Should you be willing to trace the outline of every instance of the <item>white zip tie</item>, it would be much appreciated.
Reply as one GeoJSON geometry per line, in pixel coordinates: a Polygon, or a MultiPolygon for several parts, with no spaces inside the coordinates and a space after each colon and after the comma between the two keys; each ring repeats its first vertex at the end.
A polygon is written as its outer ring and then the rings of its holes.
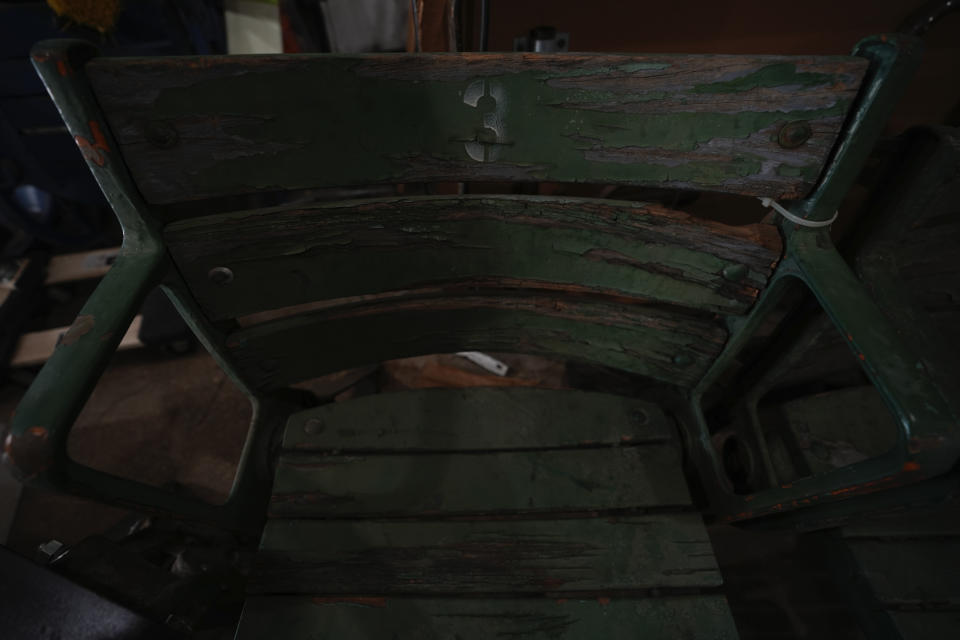
{"type": "Polygon", "coordinates": [[[808,227],[823,227],[828,226],[834,222],[838,217],[839,211],[835,211],[834,215],[830,219],[822,221],[813,221],[802,218],[793,214],[777,202],[770,198],[759,198],[764,207],[772,208],[788,220],[798,225],[808,227]]]}
{"type": "Polygon", "coordinates": [[[462,357],[476,364],[489,372],[499,376],[505,376],[509,369],[508,365],[493,357],[481,352],[471,351],[473,352],[457,352],[457,355],[462,357]]]}

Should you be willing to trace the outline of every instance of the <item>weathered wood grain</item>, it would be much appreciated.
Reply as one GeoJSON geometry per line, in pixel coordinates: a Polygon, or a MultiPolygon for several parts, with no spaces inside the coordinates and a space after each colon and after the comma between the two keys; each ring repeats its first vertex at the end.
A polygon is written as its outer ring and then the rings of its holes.
{"type": "Polygon", "coordinates": [[[568,288],[599,295],[628,296],[724,313],[743,313],[751,306],[779,259],[782,242],[771,225],[730,226],[702,220],[655,205],[587,199],[508,196],[398,198],[322,204],[296,209],[273,209],[185,220],[168,226],[164,234],[177,265],[206,313],[216,320],[320,300],[425,287],[511,285],[516,288],[568,288]],[[234,278],[226,285],[208,277],[215,268],[230,268],[234,278]]]}
{"type": "Polygon", "coordinates": [[[584,391],[519,388],[472,388],[468,389],[432,389],[365,396],[346,403],[333,403],[293,414],[284,432],[282,446],[285,451],[341,452],[346,454],[380,452],[464,452],[561,449],[587,446],[664,443],[676,436],[659,406],[638,399],[584,391]]]}
{"type": "Polygon", "coordinates": [[[321,633],[328,638],[361,638],[367,640],[402,638],[406,640],[487,640],[491,638],[521,638],[525,640],[671,640],[682,638],[708,638],[712,640],[737,640],[737,632],[724,597],[720,595],[699,595],[640,600],[600,598],[587,600],[567,599],[514,599],[468,600],[459,599],[331,598],[258,596],[247,598],[236,640],[258,640],[275,636],[280,629],[290,638],[309,638],[321,633]]]}
{"type": "Polygon", "coordinates": [[[535,521],[450,522],[270,520],[265,527],[252,583],[252,592],[314,595],[469,594],[532,594],[595,591],[618,593],[664,587],[719,587],[721,580],[708,537],[698,513],[625,517],[535,521]]]}
{"type": "Polygon", "coordinates": [[[339,518],[367,516],[423,516],[479,514],[570,512],[688,505],[690,501],[677,445],[664,444],[611,448],[522,452],[344,456],[286,455],[279,458],[269,512],[272,517],[308,517],[339,518]]]}
{"type": "Polygon", "coordinates": [[[374,54],[354,56],[325,55],[101,59],[86,65],[90,80],[136,183],[149,203],[160,204],[246,192],[360,184],[472,180],[589,182],[657,185],[785,198],[804,197],[819,175],[866,69],[866,60],[848,57],[537,54],[374,54]]]}
{"type": "Polygon", "coordinates": [[[260,388],[273,389],[332,372],[385,360],[424,354],[481,351],[539,354],[602,364],[683,386],[695,383],[718,354],[726,338],[726,331],[715,319],[650,306],[596,302],[587,298],[572,299],[560,296],[511,297],[500,295],[365,301],[287,318],[239,330],[230,335],[225,344],[248,379],[260,388]]]}

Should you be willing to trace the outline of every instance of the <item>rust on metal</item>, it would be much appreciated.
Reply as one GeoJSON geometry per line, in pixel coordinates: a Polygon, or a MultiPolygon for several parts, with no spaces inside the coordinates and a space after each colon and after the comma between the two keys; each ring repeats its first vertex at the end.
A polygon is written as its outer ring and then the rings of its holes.
{"type": "Polygon", "coordinates": [[[22,435],[16,436],[9,434],[4,442],[4,454],[18,474],[23,480],[28,479],[41,473],[50,467],[53,457],[47,429],[41,426],[31,426],[22,435]]]}
{"type": "Polygon", "coordinates": [[[88,139],[78,135],[74,137],[75,141],[83,156],[87,161],[99,167],[105,166],[106,162],[106,155],[110,150],[103,132],[97,121],[92,120],[88,122],[91,132],[92,142],[88,139]]]}

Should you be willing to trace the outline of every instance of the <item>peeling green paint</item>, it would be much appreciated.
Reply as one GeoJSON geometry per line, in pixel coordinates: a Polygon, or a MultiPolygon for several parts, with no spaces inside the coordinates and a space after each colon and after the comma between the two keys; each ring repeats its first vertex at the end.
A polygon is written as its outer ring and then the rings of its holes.
{"type": "MultiPolygon", "coordinates": [[[[819,139],[792,160],[819,169],[855,91],[856,65],[834,59],[812,67],[837,71],[797,73],[793,63],[768,64],[736,80],[694,85],[687,75],[699,78],[723,74],[724,58],[671,56],[658,60],[630,60],[598,67],[572,68],[561,55],[466,79],[446,79],[439,57],[420,80],[356,70],[362,62],[381,58],[324,56],[294,64],[249,66],[236,73],[214,65],[201,69],[169,67],[150,74],[152,99],[128,86],[120,92],[128,72],[160,63],[149,61],[115,63],[95,68],[94,81],[121,135],[121,145],[142,190],[155,201],[254,190],[428,180],[587,181],[630,184],[658,184],[666,177],[693,187],[781,197],[797,197],[810,186],[803,180],[814,171],[797,175],[779,174],[769,156],[784,153],[769,136],[752,135],[787,121],[815,122],[819,139]],[[160,147],[149,143],[148,129],[158,121],[175,130],[177,143],[160,147]],[[789,87],[776,102],[759,105],[746,94],[753,86],[789,87]],[[704,101],[702,93],[727,93],[731,96],[716,106],[704,101]],[[831,89],[818,88],[829,79],[831,89]]],[[[417,58],[383,58],[382,65],[413,63],[417,58]]],[[[729,57],[749,69],[749,58],[729,57]]]]}
{"type": "Polygon", "coordinates": [[[815,180],[818,174],[815,168],[811,167],[797,166],[785,164],[781,164],[777,168],[778,175],[796,177],[798,176],[808,180],[815,180]]]}
{"type": "Polygon", "coordinates": [[[744,92],[759,88],[767,88],[780,87],[784,88],[803,87],[811,87],[828,85],[835,81],[835,75],[815,72],[798,72],[794,63],[779,63],[765,66],[753,72],[732,80],[696,85],[690,90],[694,93],[735,93],[744,92]]]}

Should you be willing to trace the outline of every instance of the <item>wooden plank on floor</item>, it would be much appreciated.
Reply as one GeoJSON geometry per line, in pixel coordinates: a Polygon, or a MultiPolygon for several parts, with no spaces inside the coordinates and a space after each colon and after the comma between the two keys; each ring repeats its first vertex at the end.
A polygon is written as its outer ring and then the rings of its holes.
{"type": "Polygon", "coordinates": [[[270,520],[265,527],[251,588],[256,593],[328,595],[577,593],[584,592],[626,592],[659,588],[696,588],[720,586],[721,577],[699,513],[672,513],[631,517],[525,521],[507,520],[438,522],[408,521],[352,521],[270,520]]]}
{"type": "Polygon", "coordinates": [[[282,456],[278,464],[271,503],[271,516],[304,517],[401,516],[480,513],[599,510],[688,505],[690,500],[684,477],[678,447],[671,443],[630,447],[475,454],[435,454],[351,456],[282,456]]]}
{"type": "Polygon", "coordinates": [[[922,538],[921,539],[859,540],[848,540],[847,543],[860,568],[862,574],[871,587],[875,597],[887,606],[943,606],[960,607],[960,538],[922,538]]]}
{"type": "Polygon", "coordinates": [[[372,640],[402,638],[406,640],[486,640],[492,638],[521,638],[525,640],[673,640],[679,638],[708,638],[712,640],[735,640],[738,636],[725,599],[721,594],[634,600],[628,599],[557,600],[553,599],[420,599],[360,598],[348,599],[260,596],[247,599],[236,640],[256,640],[275,637],[282,628],[285,637],[372,640]]]}
{"type": "Polygon", "coordinates": [[[652,403],[614,395],[569,390],[477,388],[473,389],[435,389],[369,396],[346,403],[334,403],[291,415],[283,440],[283,448],[288,450],[345,451],[472,451],[577,447],[586,444],[606,444],[662,442],[672,438],[674,434],[661,409],[652,403]]]}
{"type": "Polygon", "coordinates": [[[49,285],[101,277],[107,273],[120,252],[120,246],[84,252],[58,255],[51,258],[47,267],[45,284],[49,285]]]}
{"type": "MultiPolygon", "coordinates": [[[[26,333],[21,336],[17,343],[10,361],[10,367],[23,367],[36,365],[45,362],[53,353],[62,337],[70,327],[66,326],[53,329],[26,333]]],[[[142,322],[142,316],[138,315],[132,321],[127,331],[116,349],[123,350],[142,347],[143,343],[139,340],[139,333],[142,322]]]]}

